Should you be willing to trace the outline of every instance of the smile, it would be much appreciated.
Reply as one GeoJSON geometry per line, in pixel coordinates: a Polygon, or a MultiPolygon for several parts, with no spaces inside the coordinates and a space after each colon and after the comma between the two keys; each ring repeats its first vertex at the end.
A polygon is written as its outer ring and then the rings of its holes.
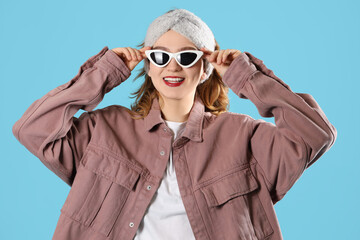
{"type": "Polygon", "coordinates": [[[177,77],[164,77],[163,79],[166,85],[171,87],[175,87],[179,86],[184,82],[185,78],[177,77]]]}

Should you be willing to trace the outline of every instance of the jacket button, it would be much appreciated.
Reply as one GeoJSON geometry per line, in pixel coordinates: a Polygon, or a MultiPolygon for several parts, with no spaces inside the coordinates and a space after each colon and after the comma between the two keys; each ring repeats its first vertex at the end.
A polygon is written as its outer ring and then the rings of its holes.
{"type": "Polygon", "coordinates": [[[129,226],[132,227],[134,226],[134,223],[132,222],[130,222],[129,226]]]}
{"type": "Polygon", "coordinates": [[[148,185],[147,188],[147,190],[151,190],[151,185],[148,185]]]}
{"type": "Polygon", "coordinates": [[[163,156],[165,153],[164,151],[161,151],[160,154],[161,155],[163,156]]]}

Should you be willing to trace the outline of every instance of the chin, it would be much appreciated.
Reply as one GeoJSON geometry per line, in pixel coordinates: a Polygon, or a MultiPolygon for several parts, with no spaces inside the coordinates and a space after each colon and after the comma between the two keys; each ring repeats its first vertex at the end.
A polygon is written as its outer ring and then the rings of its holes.
{"type": "Polygon", "coordinates": [[[163,98],[171,100],[182,100],[184,97],[177,94],[172,94],[170,95],[162,95],[163,98]]]}

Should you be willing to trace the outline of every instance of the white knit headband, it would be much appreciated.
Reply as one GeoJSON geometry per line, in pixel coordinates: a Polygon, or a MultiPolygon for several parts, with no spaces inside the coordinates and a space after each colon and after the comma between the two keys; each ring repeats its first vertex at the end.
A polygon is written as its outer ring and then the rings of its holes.
{"type": "MultiPolygon", "coordinates": [[[[190,11],[183,9],[176,9],[158,17],[151,23],[149,27],[145,38],[144,47],[148,46],[152,47],[159,38],[165,33],[170,30],[176,31],[186,37],[199,49],[203,47],[213,51],[215,50],[215,40],[214,36],[212,32],[205,22],[204,22],[198,17],[190,11]]],[[[200,82],[202,83],[208,79],[213,70],[213,67],[206,59],[204,68],[207,76],[208,77],[200,82]]],[[[149,60],[144,61],[144,67],[147,74],[149,70],[149,60]]]]}

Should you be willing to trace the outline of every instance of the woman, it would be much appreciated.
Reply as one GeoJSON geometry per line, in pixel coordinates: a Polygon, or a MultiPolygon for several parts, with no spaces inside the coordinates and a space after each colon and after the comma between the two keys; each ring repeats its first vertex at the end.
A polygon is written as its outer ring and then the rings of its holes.
{"type": "Polygon", "coordinates": [[[233,49],[220,50],[210,29],[199,17],[184,9],[174,9],[157,18],[150,25],[141,49],[126,47],[110,49],[106,47],[81,66],[78,74],[69,82],[56,88],[32,104],[12,129],[17,139],[42,161],[46,166],[69,185],[71,189],[62,209],[53,239],[266,239],[282,239],[281,232],[274,209],[274,204],[283,198],[303,172],[333,145],[337,132],[311,95],[295,93],[258,59],[249,53],[233,49]],[[119,105],[114,105],[93,111],[107,93],[127,79],[134,67],[144,59],[144,69],[137,77],[145,75],[145,81],[136,93],[137,99],[131,110],[119,105]],[[241,114],[227,112],[229,87],[240,97],[252,100],[263,117],[275,117],[276,125],[241,114]],[[87,110],[78,119],[73,116],[80,109],[87,110]]]}

